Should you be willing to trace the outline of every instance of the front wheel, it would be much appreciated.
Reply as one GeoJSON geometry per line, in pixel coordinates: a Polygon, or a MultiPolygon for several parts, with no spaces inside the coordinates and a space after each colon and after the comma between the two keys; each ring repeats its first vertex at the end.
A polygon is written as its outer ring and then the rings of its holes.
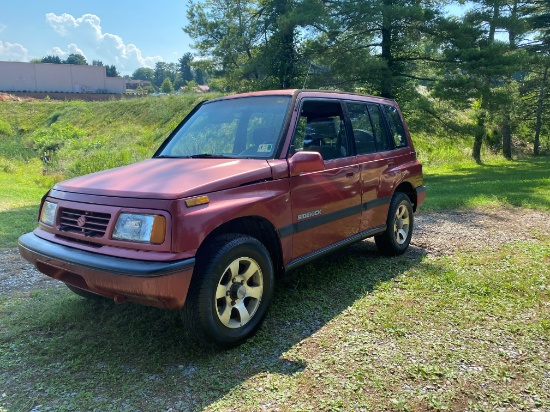
{"type": "Polygon", "coordinates": [[[202,247],[197,256],[197,262],[184,308],[182,310],[182,318],[188,334],[194,340],[202,343],[224,347],[231,347],[239,344],[254,334],[264,319],[273,294],[274,272],[270,256],[263,244],[253,237],[239,234],[228,234],[217,237],[202,247]]]}
{"type": "Polygon", "coordinates": [[[408,196],[403,193],[396,193],[392,199],[390,205],[387,220],[387,226],[386,231],[379,235],[375,236],[375,242],[378,249],[382,254],[389,256],[394,256],[403,254],[407,249],[410,243],[413,231],[413,225],[414,219],[412,205],[408,196]]]}

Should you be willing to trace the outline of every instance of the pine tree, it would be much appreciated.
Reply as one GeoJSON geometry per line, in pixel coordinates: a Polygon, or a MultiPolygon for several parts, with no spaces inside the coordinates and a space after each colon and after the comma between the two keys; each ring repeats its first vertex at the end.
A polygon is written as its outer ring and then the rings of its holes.
{"type": "Polygon", "coordinates": [[[162,83],[160,90],[164,93],[172,93],[174,90],[171,80],[167,77],[166,77],[162,83]]]}

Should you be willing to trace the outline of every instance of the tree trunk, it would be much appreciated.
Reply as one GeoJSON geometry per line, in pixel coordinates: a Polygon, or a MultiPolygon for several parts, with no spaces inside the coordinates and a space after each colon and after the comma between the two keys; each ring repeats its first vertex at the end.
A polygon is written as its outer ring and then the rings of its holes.
{"type": "Polygon", "coordinates": [[[272,3],[274,19],[273,34],[270,42],[275,52],[272,57],[272,74],[278,79],[278,88],[283,89],[295,86],[295,82],[297,62],[295,44],[295,36],[296,26],[293,22],[285,21],[292,12],[293,4],[290,0],[274,0],[272,3]]]}
{"type": "Polygon", "coordinates": [[[518,27],[518,0],[515,0],[513,3],[511,12],[509,20],[510,20],[510,25],[508,29],[509,41],[509,45],[512,50],[517,48],[516,41],[517,36],[516,32],[518,27]]]}
{"type": "Polygon", "coordinates": [[[548,78],[548,72],[549,68],[548,65],[544,68],[544,72],[539,91],[539,95],[536,114],[535,136],[534,143],[534,155],[538,155],[540,154],[539,150],[540,146],[540,133],[542,125],[542,119],[543,105],[545,93],[546,82],[548,78]]]}
{"type": "Polygon", "coordinates": [[[485,127],[485,121],[487,118],[487,103],[490,98],[486,97],[487,93],[486,91],[481,99],[481,106],[477,115],[476,120],[476,130],[474,136],[474,146],[472,152],[472,156],[476,162],[476,163],[481,164],[481,147],[486,134],[485,127]]]}
{"type": "Polygon", "coordinates": [[[482,143],[485,136],[485,126],[486,112],[482,108],[477,116],[476,123],[476,129],[474,139],[473,151],[472,155],[477,164],[482,164],[481,157],[481,153],[482,143]]]}
{"type": "Polygon", "coordinates": [[[391,0],[384,0],[384,5],[382,26],[381,33],[381,58],[387,64],[387,68],[382,75],[380,87],[381,97],[394,98],[393,91],[393,67],[394,63],[392,53],[392,24],[391,19],[387,16],[388,10],[391,6],[391,0]]]}
{"type": "Polygon", "coordinates": [[[511,160],[512,158],[511,136],[511,132],[510,117],[509,111],[506,112],[505,117],[502,126],[502,136],[503,154],[506,159],[511,160]]]}
{"type": "Polygon", "coordinates": [[[490,43],[494,43],[495,36],[497,24],[500,14],[500,8],[499,1],[497,0],[492,0],[494,1],[493,6],[493,14],[491,19],[490,20],[489,25],[490,23],[488,38],[490,43]]]}

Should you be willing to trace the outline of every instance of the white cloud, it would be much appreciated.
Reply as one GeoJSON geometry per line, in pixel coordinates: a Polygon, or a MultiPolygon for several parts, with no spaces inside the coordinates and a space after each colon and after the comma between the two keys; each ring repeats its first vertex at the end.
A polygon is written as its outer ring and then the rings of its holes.
{"type": "Polygon", "coordinates": [[[71,40],[73,43],[68,46],[69,52],[67,52],[58,47],[52,49],[52,53],[56,54],[62,57],[61,53],[73,53],[70,48],[78,49],[77,44],[88,51],[106,64],[115,64],[121,72],[131,72],[140,67],[149,67],[153,68],[156,62],[163,61],[162,56],[143,56],[141,50],[134,44],[126,44],[121,37],[115,34],[108,33],[104,33],[101,27],[101,22],[98,16],[91,14],[84,14],[81,18],[76,18],[69,14],[65,13],[59,16],[53,13],[46,13],[46,21],[58,34],[71,40]]]}
{"type": "Polygon", "coordinates": [[[2,33],[7,27],[5,24],[0,23],[0,33],[2,33]]]}
{"type": "Polygon", "coordinates": [[[17,43],[13,43],[5,42],[0,41],[0,60],[11,61],[22,61],[24,62],[28,60],[28,50],[22,45],[17,43]]]}
{"type": "Polygon", "coordinates": [[[60,48],[59,47],[55,47],[48,51],[48,55],[55,55],[61,58],[62,59],[66,59],[69,55],[70,54],[79,54],[83,56],[88,60],[88,59],[85,54],[75,43],[68,45],[68,51],[64,51],[60,48]]]}

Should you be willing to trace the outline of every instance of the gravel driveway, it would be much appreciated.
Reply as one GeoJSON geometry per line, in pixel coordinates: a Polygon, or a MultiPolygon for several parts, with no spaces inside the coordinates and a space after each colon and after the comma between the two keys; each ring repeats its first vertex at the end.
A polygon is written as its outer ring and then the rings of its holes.
{"type": "MultiPolygon", "coordinates": [[[[488,209],[488,210],[432,212],[421,212],[415,215],[415,230],[412,240],[413,247],[407,253],[422,253],[430,256],[451,255],[459,251],[473,251],[487,247],[495,247],[501,244],[519,240],[536,241],[536,233],[546,234],[550,233],[550,213],[523,209],[488,209]]],[[[17,249],[0,250],[0,295],[8,295],[17,291],[22,292],[28,292],[35,289],[50,287],[63,287],[62,283],[53,280],[37,271],[19,256],[17,249]]]]}

